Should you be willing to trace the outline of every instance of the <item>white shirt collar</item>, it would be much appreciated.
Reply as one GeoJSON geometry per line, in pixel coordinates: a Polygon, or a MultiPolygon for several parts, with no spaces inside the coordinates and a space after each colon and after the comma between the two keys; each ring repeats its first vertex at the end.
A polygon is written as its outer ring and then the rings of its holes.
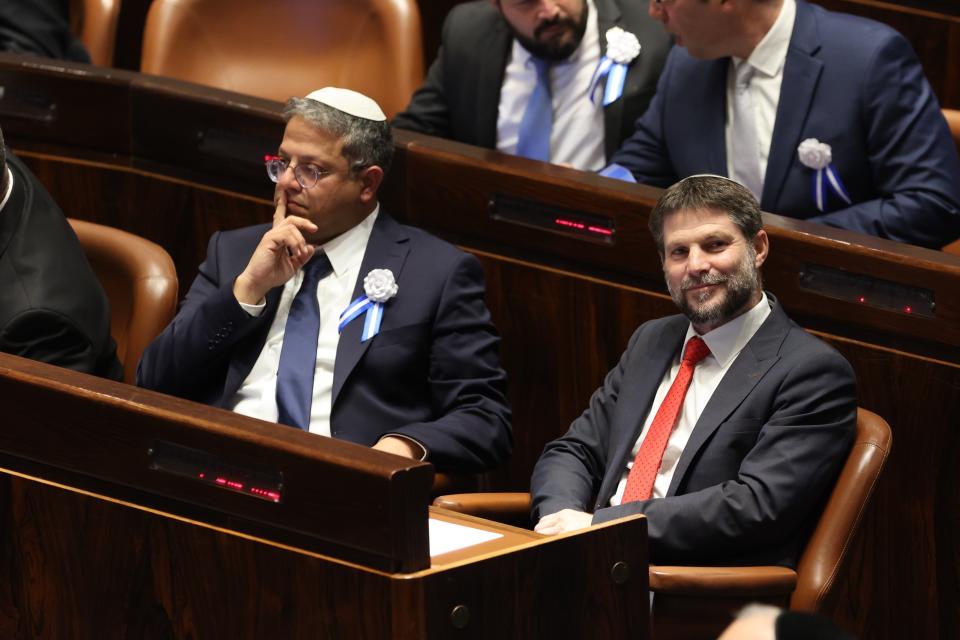
{"type": "Polygon", "coordinates": [[[378,203],[373,211],[357,225],[340,235],[325,243],[319,247],[329,258],[333,271],[337,276],[341,276],[347,270],[359,267],[366,249],[367,244],[380,208],[378,203]]]}
{"type": "MultiPolygon", "coordinates": [[[[769,30],[747,59],[749,65],[761,73],[769,77],[777,76],[784,65],[791,38],[796,15],[796,0],[784,0],[779,15],[769,30]]],[[[738,65],[742,60],[733,56],[733,62],[738,65]]]]}
{"type": "Polygon", "coordinates": [[[12,193],[14,179],[13,174],[9,167],[5,167],[6,172],[7,176],[7,188],[5,193],[3,196],[2,201],[0,201],[0,211],[2,211],[9,199],[12,193]]]}
{"type": "MultiPolygon", "coordinates": [[[[715,329],[700,336],[708,346],[711,354],[723,368],[736,357],[757,331],[769,315],[771,310],[769,300],[764,292],[761,299],[753,308],[715,329]]],[[[688,329],[684,344],[694,335],[698,335],[691,324],[688,329]]]]}

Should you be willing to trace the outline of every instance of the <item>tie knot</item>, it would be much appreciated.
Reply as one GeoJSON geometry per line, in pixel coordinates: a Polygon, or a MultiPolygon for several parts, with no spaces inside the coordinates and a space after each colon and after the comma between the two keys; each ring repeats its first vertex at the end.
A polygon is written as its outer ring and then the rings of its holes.
{"type": "Polygon", "coordinates": [[[304,277],[303,283],[316,282],[325,277],[332,271],[332,266],[328,257],[324,252],[319,251],[303,267],[304,277]]]}
{"type": "Polygon", "coordinates": [[[697,336],[693,336],[688,342],[686,346],[683,358],[683,362],[695,365],[710,354],[710,350],[703,340],[697,336]]]}
{"type": "Polygon", "coordinates": [[[531,56],[531,61],[536,70],[538,81],[548,86],[549,86],[549,74],[551,63],[549,60],[542,59],[535,56],[531,56]]]}

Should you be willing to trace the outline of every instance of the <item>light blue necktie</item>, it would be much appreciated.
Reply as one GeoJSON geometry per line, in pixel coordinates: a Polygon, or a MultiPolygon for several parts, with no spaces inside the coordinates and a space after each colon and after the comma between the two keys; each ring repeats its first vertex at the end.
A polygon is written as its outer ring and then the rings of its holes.
{"type": "Polygon", "coordinates": [[[553,115],[549,73],[550,69],[550,62],[536,57],[530,57],[537,71],[537,83],[526,106],[519,128],[516,155],[549,162],[550,158],[550,143],[553,115]]]}
{"type": "Polygon", "coordinates": [[[318,253],[303,268],[303,280],[292,302],[286,323],[277,374],[276,399],[278,410],[278,423],[309,430],[313,392],[313,387],[320,322],[320,317],[317,290],[319,281],[330,273],[332,269],[329,259],[325,253],[318,253]]]}

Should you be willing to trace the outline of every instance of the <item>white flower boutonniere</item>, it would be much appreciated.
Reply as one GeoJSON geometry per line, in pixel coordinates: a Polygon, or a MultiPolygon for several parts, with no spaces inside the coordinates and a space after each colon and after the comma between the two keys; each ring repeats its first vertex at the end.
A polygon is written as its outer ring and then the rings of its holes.
{"type": "Polygon", "coordinates": [[[364,288],[367,297],[374,302],[383,303],[397,295],[398,289],[394,275],[390,269],[374,269],[368,273],[363,280],[364,288]]]}
{"type": "Polygon", "coordinates": [[[832,161],[832,150],[829,144],[821,142],[815,138],[808,138],[800,143],[798,150],[798,156],[801,163],[806,167],[817,170],[823,169],[830,165],[832,161]]]}
{"type": "Polygon", "coordinates": [[[828,189],[833,192],[848,205],[852,203],[832,162],[833,158],[831,146],[814,138],[808,138],[801,142],[797,149],[799,161],[805,166],[816,171],[813,175],[813,190],[815,203],[819,211],[824,212],[826,208],[828,193],[828,189]]]}
{"type": "Polygon", "coordinates": [[[384,304],[398,294],[398,287],[391,269],[374,269],[365,276],[363,282],[365,295],[359,297],[351,303],[340,315],[338,329],[341,333],[350,322],[362,314],[366,314],[363,330],[361,336],[361,342],[366,342],[379,332],[384,310],[384,304]]]}
{"type": "Polygon", "coordinates": [[[605,79],[602,105],[606,106],[620,98],[623,92],[627,73],[627,67],[639,54],[641,50],[641,44],[634,34],[616,26],[607,30],[605,35],[606,43],[606,52],[601,58],[590,84],[588,91],[589,98],[595,105],[597,89],[605,79]]]}
{"type": "Polygon", "coordinates": [[[607,30],[605,35],[607,44],[606,51],[606,57],[610,58],[614,63],[623,64],[627,65],[631,62],[639,55],[641,48],[639,41],[633,33],[626,31],[619,27],[615,26],[607,30]]]}

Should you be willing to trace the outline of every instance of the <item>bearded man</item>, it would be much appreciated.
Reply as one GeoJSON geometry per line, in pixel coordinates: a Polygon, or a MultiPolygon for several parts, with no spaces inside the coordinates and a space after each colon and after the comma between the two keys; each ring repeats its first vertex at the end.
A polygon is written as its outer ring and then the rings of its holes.
{"type": "Polygon", "coordinates": [[[564,436],[548,444],[534,470],[531,486],[536,531],[552,535],[643,512],[648,519],[649,559],[655,564],[780,565],[793,568],[848,452],[856,427],[856,393],[853,369],[839,353],[792,322],[772,294],[764,292],[759,271],[770,251],[756,198],[745,187],[727,178],[693,175],[665,191],[651,214],[649,225],[661,257],[667,286],[682,314],[646,322],[634,333],[621,359],[564,436]]]}
{"type": "Polygon", "coordinates": [[[394,118],[393,126],[500,151],[592,171],[602,168],[623,141],[633,133],[635,120],[646,111],[671,44],[670,36],[648,13],[644,4],[629,0],[480,0],[456,5],[445,20],[441,47],[422,87],[415,94],[406,110],[394,118]]]}

